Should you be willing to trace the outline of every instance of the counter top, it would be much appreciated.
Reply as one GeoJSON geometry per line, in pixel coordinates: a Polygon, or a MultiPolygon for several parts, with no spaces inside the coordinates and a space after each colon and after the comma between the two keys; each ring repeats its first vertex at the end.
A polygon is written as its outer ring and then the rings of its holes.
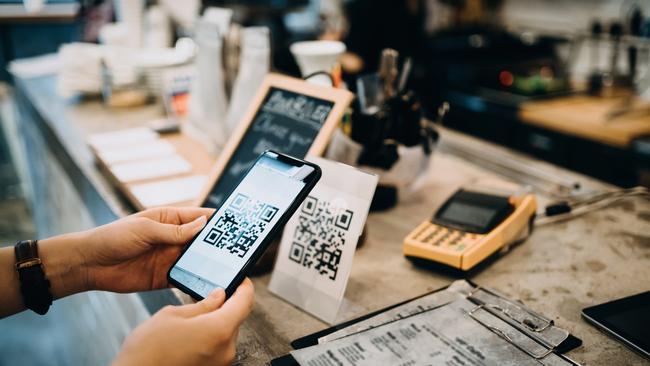
{"type": "Polygon", "coordinates": [[[532,125],[575,136],[622,148],[629,148],[634,139],[650,134],[650,104],[632,96],[600,97],[585,95],[574,95],[557,98],[523,103],[519,115],[522,121],[532,125]]]}
{"type": "MultiPolygon", "coordinates": [[[[572,220],[538,227],[529,239],[472,277],[477,284],[491,287],[525,303],[535,310],[546,315],[584,341],[584,346],[566,354],[571,358],[586,365],[628,365],[644,363],[642,358],[580,319],[581,308],[650,289],[650,203],[638,198],[629,198],[572,220]]],[[[610,186],[473,138],[445,130],[425,176],[416,182],[412,191],[403,195],[398,206],[388,211],[369,214],[366,243],[357,250],[346,294],[347,303],[340,317],[347,320],[444,286],[455,280],[452,276],[415,267],[403,257],[401,249],[403,237],[460,186],[483,180],[500,180],[509,179],[534,185],[541,202],[549,202],[555,184],[542,183],[542,178],[560,182],[579,182],[584,190],[604,190],[610,186]],[[523,176],[513,168],[536,170],[537,176],[523,176]],[[503,157],[502,163],[488,161],[492,157],[503,157]]],[[[142,125],[161,115],[163,109],[158,104],[136,109],[110,110],[96,100],[62,100],[56,93],[56,80],[54,76],[16,79],[18,101],[40,116],[39,127],[50,149],[71,179],[97,225],[130,213],[131,209],[94,164],[93,157],[85,143],[87,134],[142,125]]],[[[256,290],[256,304],[251,316],[243,325],[239,335],[238,362],[242,364],[262,364],[289,351],[291,340],[326,327],[324,323],[276,297],[267,290],[270,274],[253,277],[256,290]]],[[[140,295],[150,311],[177,300],[168,290],[140,295]]]]}

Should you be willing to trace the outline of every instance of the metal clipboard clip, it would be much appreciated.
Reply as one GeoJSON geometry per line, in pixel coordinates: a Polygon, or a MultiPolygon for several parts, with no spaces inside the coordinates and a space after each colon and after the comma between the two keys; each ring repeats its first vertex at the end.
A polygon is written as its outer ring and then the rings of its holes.
{"type": "Polygon", "coordinates": [[[473,295],[479,291],[483,291],[497,298],[501,301],[507,304],[510,308],[514,308],[519,314],[526,314],[526,317],[520,320],[511,314],[513,310],[496,305],[490,305],[489,307],[501,312],[510,319],[521,325],[525,326],[529,330],[533,332],[542,332],[550,327],[554,325],[554,321],[520,304],[505,297],[486,288],[485,288],[479,286],[470,291],[467,297],[469,300],[479,304],[485,304],[485,302],[473,295]]]}
{"type": "Polygon", "coordinates": [[[494,314],[491,310],[487,310],[490,308],[488,304],[482,304],[484,305],[479,305],[468,312],[468,315],[476,321],[511,344],[535,359],[539,360],[544,358],[554,351],[554,349],[545,347],[545,351],[541,354],[537,354],[529,350],[525,347],[521,345],[516,342],[506,333],[502,330],[497,327],[488,324],[476,317],[474,313],[479,310],[483,309],[489,312],[494,315],[494,314]]]}
{"type": "Polygon", "coordinates": [[[477,287],[468,294],[465,298],[478,305],[468,312],[469,316],[482,325],[505,340],[530,356],[537,360],[545,358],[555,350],[555,346],[549,343],[539,336],[535,336],[535,333],[539,333],[553,326],[553,320],[549,319],[508,299],[485,288],[477,287]],[[524,335],[530,338],[544,348],[543,353],[537,353],[532,351],[527,347],[514,341],[505,331],[480,319],[475,313],[480,310],[484,310],[512,327],[524,335]],[[514,308],[521,314],[526,314],[526,317],[519,319],[513,315],[511,310],[505,307],[495,304],[487,303],[475,297],[474,294],[479,290],[484,291],[489,294],[508,304],[508,306],[514,308]],[[523,328],[531,332],[526,332],[523,328]]]}

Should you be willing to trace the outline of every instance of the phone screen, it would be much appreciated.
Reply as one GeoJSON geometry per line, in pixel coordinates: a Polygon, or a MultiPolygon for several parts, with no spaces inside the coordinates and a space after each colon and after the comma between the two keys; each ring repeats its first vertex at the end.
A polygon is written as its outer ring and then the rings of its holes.
{"type": "Polygon", "coordinates": [[[283,216],[292,206],[295,211],[294,203],[301,195],[306,197],[305,189],[317,168],[304,164],[297,165],[285,159],[279,159],[278,154],[268,151],[261,155],[239,184],[191,243],[169,272],[169,277],[178,283],[202,297],[206,297],[214,288],[228,288],[283,216]]]}

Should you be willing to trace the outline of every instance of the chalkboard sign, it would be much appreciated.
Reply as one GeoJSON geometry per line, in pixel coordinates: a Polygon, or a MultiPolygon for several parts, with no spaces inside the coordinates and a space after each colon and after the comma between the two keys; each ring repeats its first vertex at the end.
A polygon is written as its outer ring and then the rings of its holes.
{"type": "Polygon", "coordinates": [[[309,154],[322,155],[345,109],[352,100],[352,94],[344,90],[324,87],[311,84],[302,80],[274,74],[270,74],[265,80],[243,120],[228,141],[216,164],[208,184],[197,203],[202,206],[217,208],[235,188],[245,173],[252,165],[258,156],[267,149],[272,149],[295,157],[302,158],[309,154]]]}

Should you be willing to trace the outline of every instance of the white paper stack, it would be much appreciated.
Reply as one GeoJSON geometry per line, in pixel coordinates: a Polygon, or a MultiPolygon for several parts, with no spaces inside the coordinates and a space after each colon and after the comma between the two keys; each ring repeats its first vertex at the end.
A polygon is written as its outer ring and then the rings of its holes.
{"type": "Polygon", "coordinates": [[[193,175],[175,179],[170,179],[158,182],[141,184],[132,187],[131,191],[136,198],[146,207],[153,207],[194,200],[207,181],[207,176],[203,175],[193,175]]]}
{"type": "Polygon", "coordinates": [[[120,182],[128,183],[132,182],[166,177],[191,172],[191,167],[190,163],[179,155],[165,156],[167,157],[134,161],[116,164],[109,167],[111,171],[120,182]]]}
{"type": "Polygon", "coordinates": [[[159,138],[157,133],[147,128],[135,128],[118,131],[92,135],[89,139],[89,143],[94,149],[99,157],[119,182],[126,183],[168,177],[191,172],[192,168],[191,164],[177,153],[173,145],[166,141],[159,138]]]}
{"type": "Polygon", "coordinates": [[[192,165],[179,154],[171,143],[160,138],[158,134],[147,128],[134,128],[120,131],[91,135],[88,141],[98,156],[112,174],[120,183],[129,184],[128,189],[142,207],[146,208],[189,201],[195,199],[200,192],[207,179],[206,175],[189,175],[192,171],[192,165]]]}
{"type": "Polygon", "coordinates": [[[173,145],[166,141],[157,139],[150,142],[144,142],[138,146],[130,147],[127,149],[117,147],[104,149],[98,152],[99,155],[104,163],[111,165],[119,163],[123,163],[135,160],[142,160],[172,156],[176,154],[173,145]]]}
{"type": "Polygon", "coordinates": [[[59,59],[58,88],[59,94],[65,97],[71,96],[76,93],[98,94],[101,93],[102,83],[102,69],[101,65],[103,53],[102,49],[99,45],[87,43],[72,43],[61,46],[58,53],[59,59]]]}
{"type": "Polygon", "coordinates": [[[131,146],[143,143],[155,141],[159,138],[158,134],[148,128],[135,128],[111,132],[91,135],[88,141],[91,146],[100,152],[125,146],[131,146]]]}

